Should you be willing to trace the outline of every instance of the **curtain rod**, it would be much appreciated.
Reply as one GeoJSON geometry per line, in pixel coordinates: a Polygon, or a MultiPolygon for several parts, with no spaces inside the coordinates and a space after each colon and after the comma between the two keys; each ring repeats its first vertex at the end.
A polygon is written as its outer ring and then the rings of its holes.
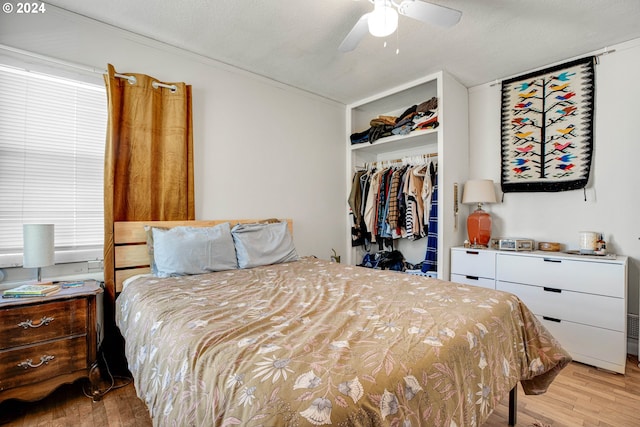
{"type": "MultiPolygon", "coordinates": [[[[170,85],[156,81],[152,81],[152,87],[155,89],[159,88],[157,87],[162,87],[167,88],[171,90],[171,92],[176,92],[177,90],[177,86],[175,85],[170,85]]],[[[132,85],[137,83],[137,80],[135,76],[126,75],[117,73],[114,74],[115,77],[125,79],[132,85]]],[[[103,74],[107,74],[106,70],[103,74]]]]}
{"type": "MultiPolygon", "coordinates": [[[[602,56],[616,52],[616,49],[608,49],[608,47],[604,47],[603,51],[597,54],[585,56],[586,57],[590,56],[594,57],[596,62],[595,63],[597,66],[598,62],[598,58],[602,56]]],[[[502,83],[502,80],[506,80],[508,78],[502,78],[504,79],[494,81],[488,86],[492,87],[498,85],[502,83]]],[[[582,59],[580,58],[576,58],[576,60],[578,59],[582,59]]]]}
{"type": "MultiPolygon", "coordinates": [[[[49,62],[75,69],[97,74],[108,74],[107,70],[102,70],[97,68],[85,65],[63,60],[29,51],[16,48],[4,44],[0,44],[0,49],[49,62]]],[[[155,89],[162,87],[170,89],[174,93],[178,88],[174,85],[169,85],[161,82],[153,81],[151,86],[155,89]]],[[[115,73],[115,77],[126,79],[131,84],[137,84],[137,79],[133,76],[115,73]]]]}

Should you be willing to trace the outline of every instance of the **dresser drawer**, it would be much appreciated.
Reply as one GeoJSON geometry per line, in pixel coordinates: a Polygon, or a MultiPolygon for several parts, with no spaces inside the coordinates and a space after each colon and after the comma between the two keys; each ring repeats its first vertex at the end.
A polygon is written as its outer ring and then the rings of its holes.
{"type": "Polygon", "coordinates": [[[557,322],[545,320],[541,316],[537,316],[541,322],[570,354],[575,361],[597,366],[624,374],[626,359],[626,338],[624,333],[565,321],[557,322]]]}
{"type": "Polygon", "coordinates": [[[625,332],[626,326],[625,312],[626,306],[624,299],[576,292],[551,288],[498,281],[496,286],[498,290],[506,291],[515,294],[537,315],[618,331],[625,332]]]}
{"type": "Polygon", "coordinates": [[[494,279],[496,269],[495,260],[496,252],[471,249],[463,249],[457,248],[451,250],[451,274],[464,275],[494,279]]]}
{"type": "Polygon", "coordinates": [[[482,287],[491,289],[495,289],[495,280],[493,279],[486,278],[474,276],[454,274],[451,274],[451,281],[457,283],[465,284],[469,285],[482,287]]]}
{"type": "Polygon", "coordinates": [[[87,329],[87,301],[85,298],[61,300],[45,303],[0,309],[0,349],[6,349],[11,347],[44,341],[72,335],[84,334],[87,329]]]}
{"type": "Polygon", "coordinates": [[[521,283],[594,294],[625,298],[626,270],[625,264],[574,260],[563,257],[522,256],[503,254],[497,254],[497,261],[498,280],[503,281],[521,283]]]}
{"type": "Polygon", "coordinates": [[[65,338],[36,345],[0,351],[0,390],[30,384],[64,374],[87,368],[87,336],[81,336],[73,338],[65,338]]]}

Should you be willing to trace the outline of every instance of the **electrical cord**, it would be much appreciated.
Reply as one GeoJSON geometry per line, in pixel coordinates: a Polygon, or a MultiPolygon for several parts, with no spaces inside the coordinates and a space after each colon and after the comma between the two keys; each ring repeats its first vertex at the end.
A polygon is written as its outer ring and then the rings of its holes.
{"type": "Polygon", "coordinates": [[[113,376],[110,370],[106,359],[102,350],[100,353],[105,365],[106,370],[110,380],[110,385],[104,390],[95,390],[91,393],[87,393],[84,384],[82,388],[83,393],[86,397],[90,398],[95,401],[99,401],[109,392],[126,386],[130,384],[134,380],[130,377],[126,376],[113,376]],[[116,385],[115,382],[116,379],[124,380],[125,382],[121,384],[116,385]]]}

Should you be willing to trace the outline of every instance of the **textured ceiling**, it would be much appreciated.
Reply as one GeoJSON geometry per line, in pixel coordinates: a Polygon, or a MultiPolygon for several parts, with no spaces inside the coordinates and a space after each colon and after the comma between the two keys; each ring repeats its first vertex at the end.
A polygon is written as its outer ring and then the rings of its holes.
{"type": "Polygon", "coordinates": [[[383,40],[367,35],[353,52],[340,53],[337,48],[360,16],[373,8],[369,0],[80,0],[52,0],[47,3],[208,57],[339,102],[350,103],[386,89],[441,70],[446,70],[469,88],[640,37],[640,0],[435,0],[431,2],[463,11],[462,19],[455,27],[444,29],[400,16],[398,33],[387,38],[387,48],[383,47],[383,40]]]}

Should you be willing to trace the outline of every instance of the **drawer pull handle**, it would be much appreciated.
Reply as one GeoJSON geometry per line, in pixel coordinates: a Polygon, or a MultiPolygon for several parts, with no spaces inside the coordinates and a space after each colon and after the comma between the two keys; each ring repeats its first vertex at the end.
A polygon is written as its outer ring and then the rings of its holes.
{"type": "Polygon", "coordinates": [[[543,319],[549,321],[551,321],[559,323],[561,322],[561,319],[554,318],[546,316],[543,316],[543,319]]]}
{"type": "Polygon", "coordinates": [[[44,364],[48,364],[48,362],[54,359],[55,359],[55,357],[51,355],[44,355],[40,357],[40,363],[34,365],[32,359],[27,359],[26,361],[22,362],[17,365],[19,367],[23,367],[24,369],[33,368],[37,368],[43,365],[44,364]]]}
{"type": "Polygon", "coordinates": [[[562,289],[553,288],[547,287],[543,287],[544,291],[548,292],[561,293],[562,291],[562,289]]]}
{"type": "Polygon", "coordinates": [[[479,252],[477,251],[466,251],[467,254],[475,255],[479,255],[479,252]]]}
{"type": "Polygon", "coordinates": [[[46,317],[46,316],[39,320],[41,321],[35,325],[31,319],[19,323],[18,326],[21,327],[25,329],[32,328],[38,328],[42,326],[46,326],[47,325],[55,319],[52,317],[46,317]]]}
{"type": "Polygon", "coordinates": [[[562,262],[562,260],[549,258],[543,258],[543,259],[545,262],[560,263],[562,262]]]}
{"type": "Polygon", "coordinates": [[[469,275],[465,276],[467,279],[472,280],[479,280],[479,277],[477,276],[470,276],[469,275]]]}

